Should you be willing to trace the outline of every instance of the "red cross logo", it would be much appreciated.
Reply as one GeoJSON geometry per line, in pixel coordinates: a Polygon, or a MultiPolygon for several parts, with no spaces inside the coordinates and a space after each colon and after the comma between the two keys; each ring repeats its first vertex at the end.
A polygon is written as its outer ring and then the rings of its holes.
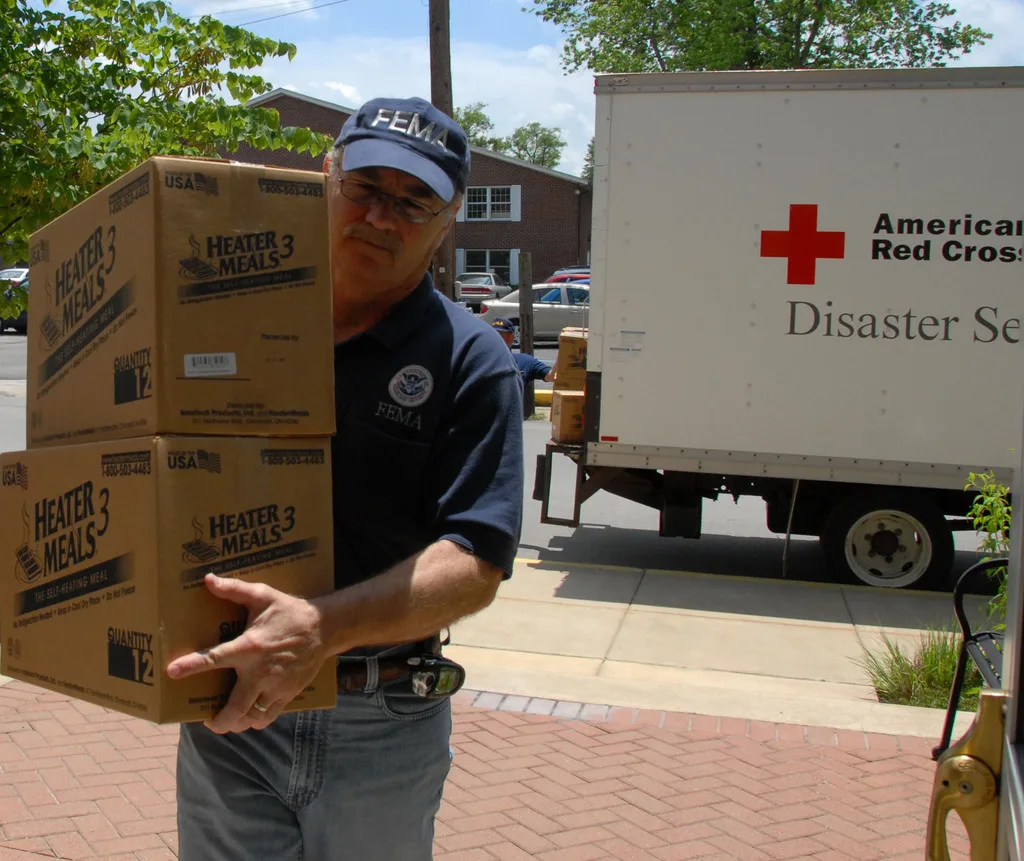
{"type": "Polygon", "coordinates": [[[790,221],[788,231],[762,230],[761,257],[784,258],[788,259],[787,284],[815,285],[816,259],[843,259],[845,255],[845,232],[818,232],[817,227],[818,204],[792,204],[790,208],[790,221]]]}

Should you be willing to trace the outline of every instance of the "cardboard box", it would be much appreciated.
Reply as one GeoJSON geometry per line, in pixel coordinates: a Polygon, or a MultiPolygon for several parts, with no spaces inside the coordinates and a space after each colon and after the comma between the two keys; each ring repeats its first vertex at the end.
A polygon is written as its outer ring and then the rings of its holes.
{"type": "Polygon", "coordinates": [[[555,377],[554,390],[580,391],[585,389],[587,360],[588,330],[576,328],[564,328],[560,334],[558,354],[555,365],[555,377]]]}
{"type": "Polygon", "coordinates": [[[564,371],[556,373],[553,388],[556,391],[585,391],[586,385],[586,373],[583,371],[564,371]]]}
{"type": "Polygon", "coordinates": [[[553,440],[557,442],[579,443],[584,441],[584,430],[583,426],[585,395],[584,391],[573,391],[557,390],[553,392],[551,413],[552,435],[553,440]]]}
{"type": "Polygon", "coordinates": [[[332,302],[324,176],[316,173],[208,160],[154,157],[30,236],[27,448],[163,434],[318,436],[334,433],[332,302]]]}
{"type": "MultiPolygon", "coordinates": [[[[291,594],[313,597],[333,591],[333,533],[331,495],[330,438],[149,438],[0,454],[0,583],[1,673],[11,677],[157,723],[206,720],[225,703],[233,683],[233,670],[217,670],[174,682],[165,675],[166,664],[180,655],[236,637],[246,625],[246,608],[213,597],[202,582],[207,572],[268,584],[291,594]]],[[[333,706],[337,690],[335,662],[329,661],[308,689],[289,706],[290,711],[333,706]]]]}

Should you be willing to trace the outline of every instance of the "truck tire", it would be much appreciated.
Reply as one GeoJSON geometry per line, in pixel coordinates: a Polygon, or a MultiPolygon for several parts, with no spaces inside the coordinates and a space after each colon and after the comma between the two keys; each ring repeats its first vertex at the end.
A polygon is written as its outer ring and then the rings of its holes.
{"type": "Polygon", "coordinates": [[[954,556],[953,534],[941,511],[926,495],[879,489],[855,494],[842,499],[829,514],[821,538],[822,548],[831,570],[843,579],[886,588],[925,588],[949,576],[954,556]]]}

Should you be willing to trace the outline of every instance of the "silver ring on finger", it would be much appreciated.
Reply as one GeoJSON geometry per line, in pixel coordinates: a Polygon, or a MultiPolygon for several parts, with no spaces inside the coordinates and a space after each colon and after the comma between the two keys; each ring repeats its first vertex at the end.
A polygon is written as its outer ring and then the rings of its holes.
{"type": "Polygon", "coordinates": [[[269,706],[264,706],[260,704],[259,699],[253,703],[252,708],[261,713],[265,713],[269,710],[269,706]]]}

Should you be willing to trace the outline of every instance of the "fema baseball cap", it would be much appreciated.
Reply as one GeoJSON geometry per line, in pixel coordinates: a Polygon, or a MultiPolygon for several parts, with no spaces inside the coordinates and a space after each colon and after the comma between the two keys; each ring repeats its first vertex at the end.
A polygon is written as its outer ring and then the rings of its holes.
{"type": "Polygon", "coordinates": [[[492,327],[500,331],[512,333],[515,333],[515,328],[511,321],[506,318],[496,318],[491,322],[492,327]]]}
{"type": "Polygon", "coordinates": [[[335,147],[344,147],[342,167],[346,171],[374,167],[395,169],[410,174],[423,182],[446,202],[450,202],[457,191],[466,191],[470,162],[469,142],[465,132],[455,121],[422,98],[398,99],[381,98],[367,102],[345,122],[335,142],[335,147]]]}

